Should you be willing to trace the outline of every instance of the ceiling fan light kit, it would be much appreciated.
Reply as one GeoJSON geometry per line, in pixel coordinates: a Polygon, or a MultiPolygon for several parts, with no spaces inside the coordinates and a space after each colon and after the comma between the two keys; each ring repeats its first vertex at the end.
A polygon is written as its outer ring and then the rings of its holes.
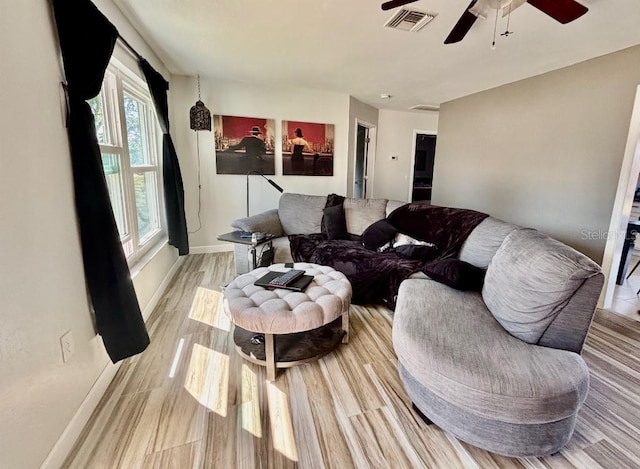
{"type": "MultiPolygon", "coordinates": [[[[497,31],[497,26],[499,13],[502,9],[502,17],[507,17],[506,31],[499,36],[507,37],[513,33],[509,29],[510,13],[524,4],[528,3],[562,24],[568,23],[575,20],[585,14],[589,9],[574,0],[472,0],[443,43],[450,44],[459,42],[464,38],[478,18],[487,19],[493,9],[495,12],[495,20],[492,46],[495,50],[497,31]]],[[[385,27],[415,32],[422,28],[425,24],[434,19],[437,13],[430,13],[403,8],[385,23],[385,27]]],[[[384,11],[403,6],[418,0],[391,0],[383,3],[381,7],[384,11]]]]}

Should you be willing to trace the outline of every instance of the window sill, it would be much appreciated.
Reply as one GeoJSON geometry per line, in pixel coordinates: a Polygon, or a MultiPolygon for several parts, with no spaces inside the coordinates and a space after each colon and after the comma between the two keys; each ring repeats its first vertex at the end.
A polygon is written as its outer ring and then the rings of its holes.
{"type": "Polygon", "coordinates": [[[143,270],[164,247],[164,246],[168,244],[168,238],[163,237],[144,253],[139,260],[129,267],[132,280],[134,280],[139,273],[143,270]]]}

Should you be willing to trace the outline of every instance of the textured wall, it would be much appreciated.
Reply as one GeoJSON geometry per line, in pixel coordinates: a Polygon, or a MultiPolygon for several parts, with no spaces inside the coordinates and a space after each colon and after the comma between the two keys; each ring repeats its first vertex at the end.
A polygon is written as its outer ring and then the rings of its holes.
{"type": "MultiPolygon", "coordinates": [[[[47,2],[0,2],[0,45],[1,49],[0,98],[0,233],[0,417],[0,466],[8,468],[35,468],[43,462],[81,405],[96,380],[109,362],[100,337],[96,336],[88,303],[74,207],[72,178],[67,136],[63,121],[63,109],[60,83],[63,79],[55,35],[47,2]],[[63,364],[59,338],[69,330],[73,332],[76,354],[63,364]]],[[[175,249],[165,247],[156,259],[145,267],[134,281],[143,309],[176,259],[175,249]]]]}
{"type": "MultiPolygon", "coordinates": [[[[411,178],[412,172],[412,154],[414,142],[414,131],[418,130],[430,133],[438,133],[438,112],[407,112],[387,110],[379,110],[379,128],[375,167],[374,197],[408,201],[412,182],[411,178]],[[391,156],[398,156],[394,161],[391,156]]],[[[436,161],[441,157],[436,150],[436,161]]],[[[434,185],[436,180],[434,176],[434,185]]]]}
{"type": "Polygon", "coordinates": [[[512,222],[537,228],[584,252],[599,263],[602,259],[616,191],[636,88],[640,81],[640,46],[629,49],[463,98],[442,105],[435,165],[433,203],[478,209],[512,222]]]}

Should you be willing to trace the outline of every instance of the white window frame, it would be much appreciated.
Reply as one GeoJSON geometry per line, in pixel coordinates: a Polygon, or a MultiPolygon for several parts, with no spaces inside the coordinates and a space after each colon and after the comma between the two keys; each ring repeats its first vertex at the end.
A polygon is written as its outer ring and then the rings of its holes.
{"type": "Polygon", "coordinates": [[[120,237],[129,266],[134,265],[155,246],[166,240],[166,227],[164,211],[161,164],[161,134],[152,99],[146,82],[139,77],[116,59],[112,58],[106,72],[101,92],[105,109],[105,128],[107,136],[107,142],[99,144],[101,154],[114,154],[119,155],[120,168],[124,200],[123,202],[127,231],[120,237]],[[144,131],[149,160],[149,164],[132,166],[128,143],[124,104],[125,93],[143,104],[145,127],[144,131]],[[135,193],[134,176],[148,173],[154,173],[156,182],[152,206],[158,225],[155,229],[141,238],[139,232],[135,193]]]}

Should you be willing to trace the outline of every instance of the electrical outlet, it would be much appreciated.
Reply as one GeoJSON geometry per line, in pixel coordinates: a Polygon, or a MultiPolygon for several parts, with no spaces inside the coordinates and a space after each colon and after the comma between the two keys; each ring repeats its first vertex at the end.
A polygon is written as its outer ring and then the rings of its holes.
{"type": "Polygon", "coordinates": [[[73,338],[72,330],[68,330],[60,339],[62,354],[62,358],[65,363],[74,355],[75,351],[75,346],[73,338]]]}

